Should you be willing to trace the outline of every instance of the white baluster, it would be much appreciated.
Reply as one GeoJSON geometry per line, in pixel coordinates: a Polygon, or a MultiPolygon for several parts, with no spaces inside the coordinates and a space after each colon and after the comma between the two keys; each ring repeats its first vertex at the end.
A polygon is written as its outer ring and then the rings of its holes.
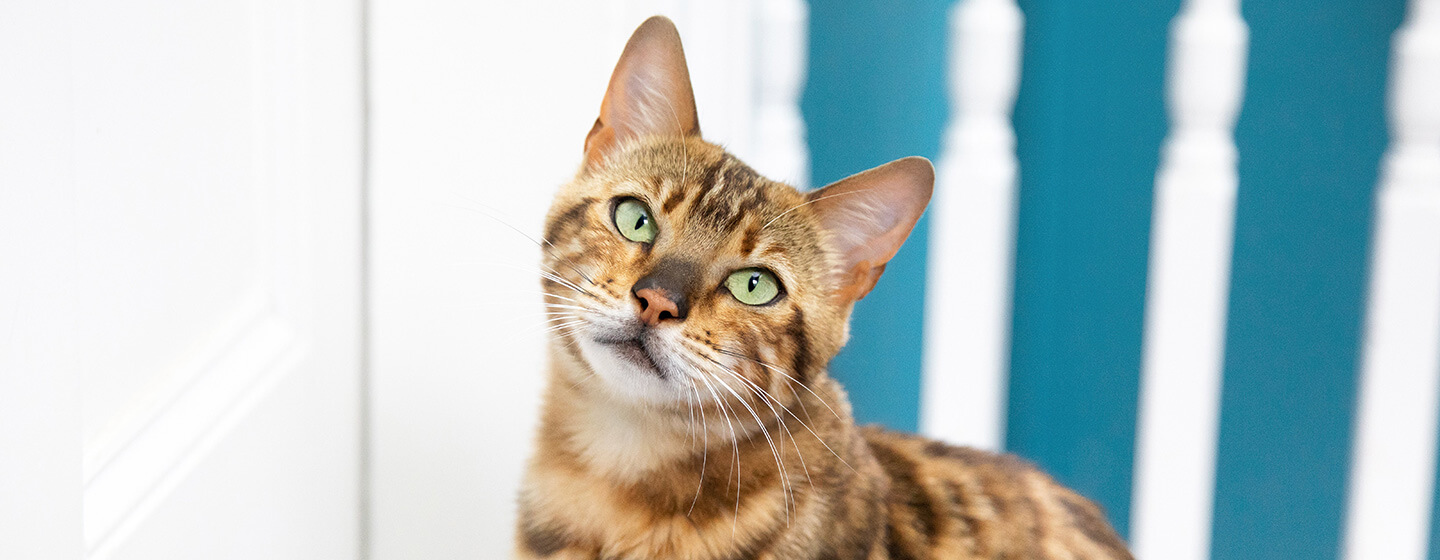
{"type": "Polygon", "coordinates": [[[809,157],[805,142],[805,128],[799,105],[801,90],[806,75],[808,8],[804,0],[764,0],[756,7],[759,20],[755,64],[759,74],[755,112],[753,152],[747,161],[763,174],[774,179],[781,180],[803,189],[809,186],[809,157]]]}
{"type": "Polygon", "coordinates": [[[1239,11],[1239,0],[1188,0],[1172,24],[1167,89],[1171,125],[1156,180],[1142,362],[1142,375],[1131,527],[1135,557],[1180,560],[1209,559],[1215,465],[1237,178],[1233,130],[1243,93],[1248,31],[1239,11]]]}
{"type": "Polygon", "coordinates": [[[931,209],[921,427],[926,434],[951,442],[995,450],[1003,447],[1007,394],[1011,292],[1017,163],[1014,150],[1015,138],[1010,118],[1017,91],[1024,17],[1013,0],[965,0],[951,12],[950,85],[954,110],[939,162],[939,177],[931,209]]]}
{"type": "Polygon", "coordinates": [[[1440,396],[1440,0],[1412,0],[1408,20],[1394,37],[1389,98],[1391,144],[1384,158],[1376,206],[1377,225],[1375,231],[1354,452],[1343,557],[1354,560],[1374,558],[1420,560],[1428,556],[1432,493],[1435,474],[1437,400],[1440,396]]]}

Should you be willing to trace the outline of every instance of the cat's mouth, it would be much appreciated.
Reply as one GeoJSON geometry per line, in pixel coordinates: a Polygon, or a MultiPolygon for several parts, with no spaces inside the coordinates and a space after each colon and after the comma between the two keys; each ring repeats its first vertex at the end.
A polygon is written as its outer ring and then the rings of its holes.
{"type": "Polygon", "coordinates": [[[683,375],[677,369],[662,333],[631,323],[619,322],[605,325],[594,325],[591,331],[581,336],[578,341],[581,356],[614,393],[640,401],[661,404],[671,404],[684,401],[687,396],[686,387],[677,376],[683,375]]]}
{"type": "Polygon", "coordinates": [[[619,357],[636,365],[641,366],[661,378],[665,378],[664,372],[655,361],[650,352],[645,346],[641,338],[636,338],[610,340],[606,339],[597,340],[619,357]]]}

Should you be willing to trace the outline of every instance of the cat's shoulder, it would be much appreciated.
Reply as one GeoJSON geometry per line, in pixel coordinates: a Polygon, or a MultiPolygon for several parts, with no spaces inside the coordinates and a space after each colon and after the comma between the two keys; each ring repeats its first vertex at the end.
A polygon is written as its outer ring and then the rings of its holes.
{"type": "Polygon", "coordinates": [[[862,436],[882,464],[897,455],[912,461],[934,461],[993,471],[1009,478],[1018,478],[1030,473],[1043,474],[1035,465],[1013,454],[988,451],[965,446],[954,445],[910,433],[892,430],[876,425],[868,425],[860,428],[862,436]]]}
{"type": "Polygon", "coordinates": [[[990,551],[983,557],[1048,557],[1042,550],[1080,551],[1084,557],[1123,560],[1132,559],[1122,539],[1116,534],[1099,505],[1054,480],[1034,464],[1015,455],[947,444],[936,440],[867,425],[859,430],[876,460],[888,476],[890,485],[888,497],[892,546],[917,551],[955,547],[969,552],[956,557],[975,557],[975,551],[990,551]]]}

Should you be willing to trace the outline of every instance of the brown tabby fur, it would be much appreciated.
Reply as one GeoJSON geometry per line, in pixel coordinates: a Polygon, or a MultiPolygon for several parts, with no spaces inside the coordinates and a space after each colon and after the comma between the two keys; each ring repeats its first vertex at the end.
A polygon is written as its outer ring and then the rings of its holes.
{"type": "Polygon", "coordinates": [[[1017,458],[946,445],[922,438],[854,424],[846,394],[824,368],[846,341],[850,308],[866,292],[923,209],[933,175],[924,160],[903,160],[809,195],[759,175],[723,149],[700,139],[678,37],[668,20],[653,17],[635,32],[587,146],[587,164],[558,195],[546,220],[543,284],[553,323],[548,390],[535,451],[520,496],[516,556],[528,559],[1125,559],[1131,556],[1095,505],[1017,458]],[[587,336],[634,328],[668,332],[668,342],[646,346],[655,369],[617,374],[591,363],[587,336]],[[671,119],[659,130],[624,112],[627,64],[665,64],[672,66],[659,87],[671,119]],[[684,279],[690,308],[683,316],[637,327],[636,281],[661,273],[684,279]],[[898,231],[873,232],[881,241],[846,252],[833,212],[858,214],[901,203],[898,231]],[[768,306],[742,305],[722,286],[730,271],[759,266],[774,272],[785,292],[768,306]],[[611,217],[616,199],[630,196],[648,205],[660,233],[653,243],[637,243],[620,236],[611,217]],[[882,185],[909,179],[913,202],[891,203],[882,185]],[[628,387],[630,373],[654,387],[678,388],[676,396],[628,387]],[[856,186],[859,196],[817,199],[856,186]]]}

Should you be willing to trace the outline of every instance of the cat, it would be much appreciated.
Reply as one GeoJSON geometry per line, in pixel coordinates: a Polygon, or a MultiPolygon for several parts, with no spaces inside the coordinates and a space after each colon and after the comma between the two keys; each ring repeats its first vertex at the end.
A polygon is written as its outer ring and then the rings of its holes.
{"type": "Polygon", "coordinates": [[[807,193],[763,177],[720,147],[702,139],[680,36],[668,18],[647,19],[631,37],[613,73],[576,177],[559,191],[545,221],[541,281],[550,320],[549,377],[536,445],[519,496],[515,556],[527,559],[1109,559],[1132,558],[1097,506],[1016,457],[952,446],[875,427],[856,427],[844,389],[826,373],[826,365],[846,341],[851,307],[870,291],[929,203],[935,172],[925,158],[903,158],[807,193]]]}

